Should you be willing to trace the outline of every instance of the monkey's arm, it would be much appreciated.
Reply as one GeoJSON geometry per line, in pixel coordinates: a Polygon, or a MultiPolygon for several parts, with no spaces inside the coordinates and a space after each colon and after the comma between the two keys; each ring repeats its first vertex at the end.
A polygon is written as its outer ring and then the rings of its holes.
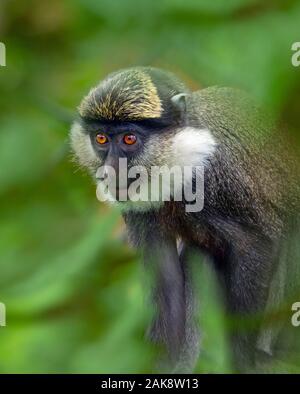
{"type": "Polygon", "coordinates": [[[155,311],[155,316],[153,325],[150,334],[151,339],[165,346],[171,363],[177,361],[185,342],[187,312],[186,297],[185,274],[177,250],[176,239],[165,233],[159,225],[156,215],[148,212],[147,214],[139,213],[127,213],[124,217],[129,234],[130,239],[135,246],[142,250],[144,263],[147,273],[151,272],[152,284],[152,295],[155,311]]]}

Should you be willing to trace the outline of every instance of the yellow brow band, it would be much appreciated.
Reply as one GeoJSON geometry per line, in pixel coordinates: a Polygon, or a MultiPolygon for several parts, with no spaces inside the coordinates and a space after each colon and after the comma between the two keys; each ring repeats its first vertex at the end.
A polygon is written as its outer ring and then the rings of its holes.
{"type": "Polygon", "coordinates": [[[109,120],[118,119],[123,120],[130,119],[135,120],[153,118],[159,118],[163,111],[161,102],[157,90],[150,77],[142,71],[136,71],[128,76],[128,83],[133,78],[139,82],[132,89],[124,84],[124,80],[117,81],[113,87],[114,92],[116,92],[112,98],[112,88],[104,97],[99,100],[96,99],[96,94],[97,88],[93,88],[83,100],[79,107],[79,112],[81,116],[95,115],[109,120]]]}

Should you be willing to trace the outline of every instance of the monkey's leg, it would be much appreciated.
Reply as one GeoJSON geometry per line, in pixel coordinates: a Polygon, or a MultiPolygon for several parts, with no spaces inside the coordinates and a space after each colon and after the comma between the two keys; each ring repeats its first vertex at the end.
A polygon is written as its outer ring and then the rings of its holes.
{"type": "Polygon", "coordinates": [[[192,261],[197,258],[199,254],[199,251],[181,242],[180,243],[178,248],[180,264],[181,264],[184,276],[185,288],[185,309],[186,313],[185,320],[186,318],[184,345],[181,353],[180,362],[177,369],[182,372],[182,366],[184,366],[183,371],[192,372],[199,356],[200,348],[200,330],[195,318],[195,312],[198,308],[198,304],[194,294],[194,284],[192,280],[192,261]]]}
{"type": "Polygon", "coordinates": [[[145,215],[142,213],[131,213],[124,216],[126,222],[130,240],[137,248],[142,250],[145,268],[147,277],[151,279],[151,301],[154,307],[154,315],[152,327],[149,331],[150,337],[153,341],[165,347],[167,352],[169,368],[173,370],[177,367],[182,355],[185,351],[186,340],[187,318],[188,293],[190,294],[191,288],[186,286],[186,281],[187,275],[183,268],[183,264],[184,256],[180,260],[177,248],[176,239],[166,235],[159,225],[159,221],[154,213],[148,213],[145,215]]]}
{"type": "Polygon", "coordinates": [[[272,276],[272,266],[274,261],[271,244],[265,240],[249,236],[241,242],[236,242],[230,247],[225,272],[225,284],[227,296],[227,304],[229,311],[234,319],[234,328],[232,333],[233,343],[233,354],[235,363],[238,370],[246,370],[253,367],[255,362],[256,345],[263,316],[267,303],[269,288],[272,276]]]}
{"type": "Polygon", "coordinates": [[[175,240],[167,239],[160,242],[151,243],[151,248],[145,247],[144,256],[146,267],[151,270],[153,284],[152,297],[154,305],[155,313],[154,321],[150,333],[150,338],[159,344],[163,344],[166,348],[172,369],[176,366],[185,342],[186,319],[185,278],[183,269],[179,259],[175,240]]]}

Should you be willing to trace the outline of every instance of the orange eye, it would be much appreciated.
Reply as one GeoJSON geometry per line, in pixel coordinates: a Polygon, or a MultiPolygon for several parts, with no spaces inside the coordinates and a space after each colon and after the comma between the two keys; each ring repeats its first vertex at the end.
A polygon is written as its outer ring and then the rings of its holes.
{"type": "Polygon", "coordinates": [[[108,142],[108,141],[107,137],[103,134],[97,134],[96,137],[97,144],[98,143],[102,145],[108,142]]]}
{"type": "Polygon", "coordinates": [[[137,139],[137,137],[133,134],[126,134],[123,139],[124,143],[128,145],[132,145],[136,143],[137,139]]]}

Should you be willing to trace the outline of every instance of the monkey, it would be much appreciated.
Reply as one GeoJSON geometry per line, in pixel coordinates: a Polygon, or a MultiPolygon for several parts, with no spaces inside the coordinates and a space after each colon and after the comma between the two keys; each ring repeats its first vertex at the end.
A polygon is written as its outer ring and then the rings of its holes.
{"type": "MultiPolygon", "coordinates": [[[[226,310],[231,316],[244,318],[255,316],[256,325],[247,331],[238,325],[231,331],[232,357],[237,371],[243,371],[255,365],[259,352],[258,344],[272,287],[277,294],[286,285],[275,281],[283,249],[289,234],[298,228],[299,186],[297,155],[292,149],[287,137],[247,94],[234,88],[216,86],[192,91],[171,72],[152,67],[134,67],[111,73],[87,94],[79,105],[77,118],[72,126],[70,134],[71,147],[79,164],[88,170],[98,185],[111,181],[108,168],[114,168],[117,179],[120,173],[120,159],[126,159],[127,169],[142,165],[149,175],[152,166],[200,167],[204,169],[203,191],[204,199],[202,210],[195,212],[187,212],[185,199],[178,201],[174,199],[146,203],[120,200],[120,192],[125,189],[125,193],[133,182],[127,178],[128,184],[121,184],[111,200],[121,208],[130,241],[142,253],[145,268],[153,277],[152,303],[155,307],[155,315],[148,332],[151,340],[163,347],[171,370],[193,370],[200,350],[198,327],[193,318],[194,311],[193,286],[189,264],[192,255],[209,263],[215,271],[226,310]]],[[[195,185],[194,170],[187,181],[195,185]]],[[[271,342],[263,352],[272,355],[271,342]]]]}

